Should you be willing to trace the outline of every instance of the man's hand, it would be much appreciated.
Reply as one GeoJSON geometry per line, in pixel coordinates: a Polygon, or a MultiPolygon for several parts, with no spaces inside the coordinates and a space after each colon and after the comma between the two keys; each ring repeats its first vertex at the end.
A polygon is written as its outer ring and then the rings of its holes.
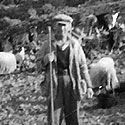
{"type": "Polygon", "coordinates": [[[94,94],[93,90],[91,89],[93,88],[88,88],[87,90],[87,94],[88,98],[92,98],[94,94]]]}
{"type": "Polygon", "coordinates": [[[55,58],[54,51],[52,51],[52,52],[48,54],[48,58],[50,62],[53,62],[55,58]]]}
{"type": "Polygon", "coordinates": [[[44,58],[44,63],[46,64],[50,62],[53,62],[55,59],[55,55],[53,50],[52,52],[47,54],[44,58]]]}

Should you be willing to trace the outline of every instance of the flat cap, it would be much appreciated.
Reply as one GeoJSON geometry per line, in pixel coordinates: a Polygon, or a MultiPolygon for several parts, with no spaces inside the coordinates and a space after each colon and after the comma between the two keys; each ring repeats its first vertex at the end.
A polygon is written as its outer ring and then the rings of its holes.
{"type": "Polygon", "coordinates": [[[58,22],[59,23],[64,23],[62,24],[68,23],[72,23],[73,21],[72,17],[69,16],[65,14],[59,14],[55,16],[54,15],[53,20],[58,22]]]}

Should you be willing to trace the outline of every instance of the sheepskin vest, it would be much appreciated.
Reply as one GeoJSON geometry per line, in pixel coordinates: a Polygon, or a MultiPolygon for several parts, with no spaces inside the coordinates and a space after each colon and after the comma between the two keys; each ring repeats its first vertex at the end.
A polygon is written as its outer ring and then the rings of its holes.
{"type": "MultiPolygon", "coordinates": [[[[85,56],[83,51],[80,45],[76,39],[71,39],[70,42],[70,46],[69,44],[70,49],[69,60],[69,74],[71,78],[73,85],[73,89],[77,100],[80,100],[80,86],[81,76],[82,74],[82,79],[87,72],[88,74],[88,70],[87,68],[85,56]],[[82,65],[79,64],[82,63],[82,65]],[[79,71],[82,70],[84,71],[79,71]],[[82,58],[84,59],[81,59],[82,58]]],[[[45,63],[44,60],[45,55],[49,53],[49,42],[46,42],[42,47],[38,53],[37,56],[37,61],[36,61],[38,72],[45,71],[45,78],[42,84],[42,87],[41,87],[43,95],[45,96],[49,96],[50,92],[50,70],[49,63],[45,63]]],[[[52,74],[54,90],[54,97],[56,96],[56,92],[58,84],[57,81],[57,66],[56,68],[57,59],[55,58],[55,61],[52,64],[52,74]]],[[[52,51],[56,52],[55,53],[55,56],[56,58],[57,56],[55,44],[56,43],[52,42],[52,51]]]]}

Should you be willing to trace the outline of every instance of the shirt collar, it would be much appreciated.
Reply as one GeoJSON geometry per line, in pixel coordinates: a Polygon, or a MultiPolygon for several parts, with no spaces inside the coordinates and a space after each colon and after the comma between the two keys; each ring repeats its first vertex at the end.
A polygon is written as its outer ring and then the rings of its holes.
{"type": "Polygon", "coordinates": [[[60,47],[62,50],[63,52],[69,45],[69,40],[63,43],[60,41],[61,42],[57,41],[56,40],[56,45],[60,47]]]}

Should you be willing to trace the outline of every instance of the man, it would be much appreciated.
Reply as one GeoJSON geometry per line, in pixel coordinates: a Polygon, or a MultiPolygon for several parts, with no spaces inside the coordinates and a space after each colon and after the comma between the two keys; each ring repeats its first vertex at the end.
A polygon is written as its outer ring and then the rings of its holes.
{"type": "Polygon", "coordinates": [[[92,86],[90,78],[88,72],[88,70],[86,62],[86,58],[81,46],[77,40],[71,36],[72,24],[73,20],[70,16],[63,14],[58,14],[53,18],[54,24],[52,30],[53,28],[54,37],[52,41],[52,51],[50,54],[49,49],[49,41],[45,42],[38,54],[39,55],[37,61],[38,70],[46,71],[45,72],[45,79],[43,84],[48,87],[47,91],[48,91],[47,95],[49,100],[48,107],[48,124],[51,125],[51,116],[50,95],[50,72],[49,63],[52,62],[52,74],[53,78],[54,94],[54,107],[55,125],[57,125],[61,124],[63,113],[65,119],[66,125],[79,125],[78,115],[79,107],[79,102],[81,98],[81,86],[85,86],[80,84],[85,82],[83,82],[84,80],[87,84],[88,89],[88,96],[91,97],[93,96],[92,86]],[[82,81],[81,83],[79,82],[82,81]]]}

